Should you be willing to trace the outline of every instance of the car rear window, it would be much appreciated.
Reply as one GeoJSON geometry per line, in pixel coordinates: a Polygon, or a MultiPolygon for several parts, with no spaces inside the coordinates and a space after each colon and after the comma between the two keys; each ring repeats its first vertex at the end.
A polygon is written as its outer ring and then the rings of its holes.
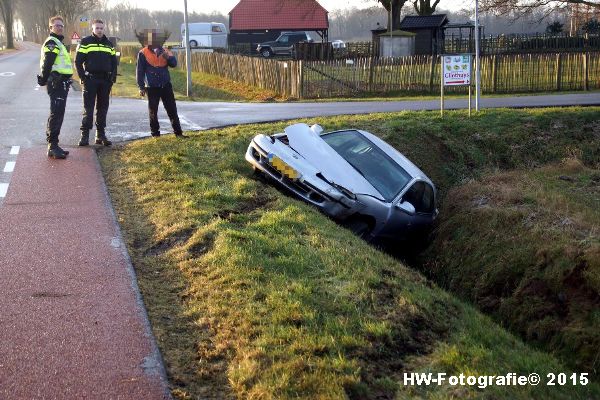
{"type": "Polygon", "coordinates": [[[383,196],[386,201],[392,201],[399,193],[411,180],[411,176],[397,163],[377,146],[357,131],[354,130],[334,132],[322,135],[323,140],[330,146],[351,165],[383,196]]]}

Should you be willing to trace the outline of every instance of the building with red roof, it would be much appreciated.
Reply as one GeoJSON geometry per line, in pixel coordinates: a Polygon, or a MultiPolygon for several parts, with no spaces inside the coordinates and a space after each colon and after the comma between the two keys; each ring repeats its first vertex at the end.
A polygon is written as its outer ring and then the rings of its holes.
{"type": "Polygon", "coordinates": [[[274,40],[284,31],[315,31],[323,40],[327,41],[329,23],[328,18],[328,12],[315,0],[241,0],[229,13],[229,28],[230,32],[229,39],[230,44],[250,43],[254,45],[258,43],[274,40]]]}

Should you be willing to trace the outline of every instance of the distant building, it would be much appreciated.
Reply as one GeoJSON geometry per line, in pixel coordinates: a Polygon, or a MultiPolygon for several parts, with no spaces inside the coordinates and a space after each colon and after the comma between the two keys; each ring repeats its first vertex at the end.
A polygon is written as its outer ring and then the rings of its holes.
{"type": "Polygon", "coordinates": [[[444,52],[444,41],[445,37],[444,30],[445,25],[449,22],[446,14],[439,14],[427,16],[406,16],[400,24],[399,29],[416,34],[415,39],[415,54],[421,55],[440,54],[444,52]]]}
{"type": "Polygon", "coordinates": [[[274,40],[284,31],[316,31],[323,41],[327,41],[329,24],[328,19],[328,12],[315,0],[241,0],[229,13],[229,44],[251,43],[253,46],[259,43],[274,40]]]}

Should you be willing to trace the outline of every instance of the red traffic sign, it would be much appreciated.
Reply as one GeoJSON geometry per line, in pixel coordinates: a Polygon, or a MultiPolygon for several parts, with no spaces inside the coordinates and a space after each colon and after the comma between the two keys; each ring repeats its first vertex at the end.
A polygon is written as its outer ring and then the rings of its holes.
{"type": "Polygon", "coordinates": [[[80,38],[80,37],[77,32],[74,32],[71,37],[72,40],[79,40],[80,38]]]}

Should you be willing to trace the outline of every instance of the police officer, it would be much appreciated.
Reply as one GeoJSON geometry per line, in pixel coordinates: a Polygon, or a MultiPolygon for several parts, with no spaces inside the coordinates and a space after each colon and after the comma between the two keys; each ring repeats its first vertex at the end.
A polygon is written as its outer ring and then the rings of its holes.
{"type": "Polygon", "coordinates": [[[116,52],[112,43],[104,34],[104,22],[96,18],[92,23],[92,35],[83,38],[77,49],[75,64],[83,87],[83,99],[84,107],[79,146],[89,146],[89,132],[93,125],[94,106],[96,106],[96,136],[95,143],[108,146],[112,144],[105,135],[106,117],[109,105],[109,98],[112,85],[116,82],[117,64],[116,52]]]}
{"type": "Polygon", "coordinates": [[[64,27],[64,20],[60,15],[49,18],[50,34],[41,49],[40,68],[42,74],[37,76],[38,83],[41,87],[47,85],[47,91],[50,98],[50,115],[47,122],[46,135],[48,145],[48,149],[47,153],[48,157],[56,159],[65,159],[69,152],[63,149],[58,146],[60,130],[63,122],[67,97],[73,72],[73,69],[69,52],[63,43],[64,37],[62,34],[64,27]]]}

